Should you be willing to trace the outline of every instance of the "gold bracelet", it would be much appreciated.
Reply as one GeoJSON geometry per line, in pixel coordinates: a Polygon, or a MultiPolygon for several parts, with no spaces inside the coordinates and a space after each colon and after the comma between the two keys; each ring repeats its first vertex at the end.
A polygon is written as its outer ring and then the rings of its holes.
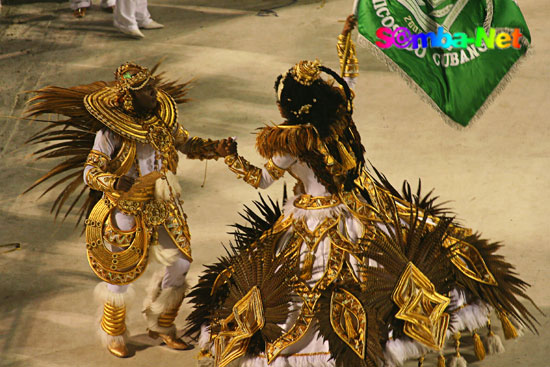
{"type": "Polygon", "coordinates": [[[118,176],[106,172],[96,167],[92,167],[86,174],[86,180],[89,187],[95,190],[105,192],[111,192],[115,191],[115,183],[118,178],[118,176]]]}
{"type": "MultiPolygon", "coordinates": [[[[355,46],[352,40],[350,38],[350,46],[348,52],[347,62],[345,66],[343,76],[352,78],[353,77],[357,77],[359,74],[359,69],[358,60],[356,56],[356,51],[355,46]]],[[[338,35],[337,50],[340,64],[341,68],[344,62],[345,54],[344,56],[345,50],[346,37],[343,35],[338,35]]]]}
{"type": "Polygon", "coordinates": [[[272,160],[273,159],[269,159],[267,163],[264,166],[267,171],[271,177],[275,180],[277,180],[281,178],[284,174],[286,170],[277,166],[272,160]]]}
{"type": "Polygon", "coordinates": [[[233,154],[225,157],[224,162],[232,172],[236,173],[238,178],[243,178],[243,180],[251,185],[256,188],[259,187],[262,175],[262,171],[261,169],[250,164],[247,160],[240,156],[233,154]]]}

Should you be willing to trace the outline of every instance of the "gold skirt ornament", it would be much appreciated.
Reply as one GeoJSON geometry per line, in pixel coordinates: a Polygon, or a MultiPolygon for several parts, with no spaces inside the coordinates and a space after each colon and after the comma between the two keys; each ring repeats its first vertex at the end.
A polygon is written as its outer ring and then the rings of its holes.
{"type": "Polygon", "coordinates": [[[95,274],[101,279],[111,284],[122,285],[129,284],[140,276],[146,268],[148,257],[148,249],[150,238],[153,232],[153,227],[147,227],[141,215],[134,215],[136,224],[132,230],[119,233],[120,230],[114,228],[111,223],[111,216],[117,207],[111,199],[105,197],[96,204],[86,222],[86,244],[88,261],[95,274]],[[124,249],[115,253],[105,246],[110,243],[124,249]]]}

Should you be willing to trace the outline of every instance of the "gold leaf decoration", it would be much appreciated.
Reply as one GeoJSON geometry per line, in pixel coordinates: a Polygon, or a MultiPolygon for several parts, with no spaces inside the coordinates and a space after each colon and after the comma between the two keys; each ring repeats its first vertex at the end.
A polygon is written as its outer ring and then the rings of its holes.
{"type": "Polygon", "coordinates": [[[449,237],[443,244],[445,247],[449,248],[452,254],[451,261],[455,266],[459,270],[468,277],[477,281],[485,284],[497,286],[498,284],[495,278],[488,268],[483,258],[479,252],[474,246],[467,242],[457,240],[451,237],[449,237]]]}
{"type": "Polygon", "coordinates": [[[367,315],[360,301],[352,294],[344,289],[337,292],[333,292],[331,299],[330,316],[330,321],[333,328],[336,333],[361,359],[365,359],[366,345],[367,315]]]}

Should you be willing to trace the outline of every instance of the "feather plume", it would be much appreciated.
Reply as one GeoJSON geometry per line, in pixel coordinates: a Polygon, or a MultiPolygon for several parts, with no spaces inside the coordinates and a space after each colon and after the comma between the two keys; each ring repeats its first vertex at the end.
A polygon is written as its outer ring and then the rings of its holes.
{"type": "Polygon", "coordinates": [[[426,194],[422,194],[422,187],[420,178],[418,181],[416,192],[413,191],[409,182],[405,180],[403,183],[401,192],[394,187],[389,181],[386,176],[377,169],[372,164],[370,165],[376,176],[369,175],[375,182],[376,186],[388,192],[392,196],[400,201],[404,201],[410,205],[422,210],[429,210],[430,215],[437,216],[447,215],[448,216],[453,213],[445,206],[449,201],[437,202],[439,197],[433,195],[433,189],[426,194]]]}
{"type": "MultiPolygon", "coordinates": [[[[390,202],[387,206],[393,213],[393,221],[386,223],[385,228],[375,227],[374,239],[364,243],[364,256],[375,261],[378,266],[366,266],[363,270],[366,279],[364,295],[366,304],[374,308],[385,326],[384,330],[391,331],[395,340],[403,336],[403,321],[396,318],[395,316],[399,309],[392,301],[392,294],[401,276],[410,261],[432,282],[437,293],[446,294],[450,291],[452,274],[448,250],[442,247],[452,220],[443,216],[435,227],[427,226],[427,215],[420,216],[418,208],[411,208],[408,220],[404,225],[396,213],[397,209],[390,202]]],[[[425,210],[429,212],[431,207],[427,206],[425,210]]]]}

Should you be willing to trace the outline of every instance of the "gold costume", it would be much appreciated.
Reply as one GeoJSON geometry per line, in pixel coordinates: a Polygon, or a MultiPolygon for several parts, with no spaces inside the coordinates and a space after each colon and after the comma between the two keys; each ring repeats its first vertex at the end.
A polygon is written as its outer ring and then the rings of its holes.
{"type": "MultiPolygon", "coordinates": [[[[96,151],[92,151],[87,160],[87,165],[92,167],[87,173],[87,181],[90,187],[105,194],[104,199],[98,202],[86,222],[86,238],[89,263],[98,277],[112,284],[124,285],[130,283],[142,274],[147,262],[149,244],[154,246],[156,226],[164,227],[177,247],[188,260],[192,261],[189,232],[184,213],[181,209],[181,200],[171,191],[169,201],[157,200],[153,194],[155,181],[147,182],[147,176],[143,177],[143,187],[133,190],[129,196],[114,189],[114,181],[128,173],[136,157],[136,143],[151,144],[159,155],[162,163],[157,179],[166,180],[166,172],[175,173],[178,161],[176,146],[184,146],[189,139],[187,131],[176,122],[177,114],[176,104],[170,96],[159,89],[158,94],[158,112],[155,116],[140,120],[130,115],[121,108],[110,106],[117,97],[114,88],[106,88],[85,97],[85,106],[90,113],[110,129],[122,137],[122,146],[114,160],[96,151]],[[107,236],[115,231],[121,232],[112,226],[112,216],[116,209],[134,217],[137,226],[132,231],[132,235],[117,233],[117,237],[125,239],[123,243],[118,242],[115,246],[124,248],[123,252],[113,252],[103,245],[107,236]]],[[[192,137],[193,146],[187,151],[196,157],[209,158],[215,154],[214,142],[192,137]]]]}
{"type": "MultiPolygon", "coordinates": [[[[512,266],[493,253],[499,248],[457,224],[431,197],[412,192],[407,182],[400,194],[375,168],[376,176],[367,171],[362,144],[351,115],[353,94],[344,79],[316,61],[300,61],[278,78],[275,85],[280,113],[286,120],[282,124],[260,128],[256,141],[256,149],[267,162],[263,168],[254,166],[236,153],[225,158],[228,168],[254,188],[265,188],[288,173],[297,180],[293,197],[284,198],[284,209],[261,198],[255,204],[257,213],[247,207],[243,216],[249,223],[236,225],[235,241],[226,257],[208,267],[192,294],[193,312],[189,317],[188,335],[199,333],[203,324],[209,327],[211,347],[201,351],[201,358],[214,353],[216,367],[224,367],[240,358],[249,366],[266,366],[281,358],[280,365],[323,365],[372,367],[391,357],[391,362],[417,357],[422,365],[424,356],[416,351],[432,350],[442,353],[447,336],[454,333],[456,350],[459,357],[460,322],[469,315],[476,314],[476,329],[484,326],[489,308],[495,308],[508,337],[518,336],[509,317],[533,327],[533,318],[518,298],[530,299],[522,290],[525,284],[510,271],[512,266]],[[340,84],[340,89],[320,77],[322,72],[329,74],[340,84]],[[280,270],[269,277],[264,272],[271,266],[280,270]],[[336,106],[333,111],[322,108],[331,103],[336,106]]],[[[337,42],[344,77],[356,77],[358,70],[353,43],[342,35],[337,42]]],[[[479,336],[474,331],[478,356],[485,356],[479,336]]]]}
{"type": "Polygon", "coordinates": [[[52,121],[51,125],[31,138],[33,143],[49,143],[52,139],[64,142],[41,148],[40,152],[52,152],[39,158],[64,157],[65,161],[53,168],[36,182],[29,190],[43,182],[61,174],[68,175],[54,183],[54,187],[70,180],[54,202],[52,210],[57,214],[72,194],[80,192],[70,206],[67,215],[86,191],[88,195],[80,210],[80,219],[85,217],[86,250],[89,263],[93,271],[103,282],[96,287],[99,296],[104,302],[100,333],[109,351],[117,357],[127,357],[129,353],[125,343],[126,286],[143,274],[152,254],[165,266],[163,277],[167,275],[167,281],[153,277],[153,283],[144,307],[150,337],[161,337],[165,344],[174,349],[188,349],[188,345],[177,337],[174,321],[186,292],[185,275],[192,259],[189,232],[180,197],[180,189],[175,177],[179,151],[194,159],[218,159],[218,141],[191,136],[177,121],[177,104],[185,102],[188,83],[164,81],[161,75],[154,75],[158,65],[149,70],[134,63],[125,63],[116,70],[114,82],[99,82],[67,88],[50,86],[37,91],[28,110],[29,115],[54,114],[63,117],[52,121]],[[124,184],[120,190],[121,179],[124,184]]]}

